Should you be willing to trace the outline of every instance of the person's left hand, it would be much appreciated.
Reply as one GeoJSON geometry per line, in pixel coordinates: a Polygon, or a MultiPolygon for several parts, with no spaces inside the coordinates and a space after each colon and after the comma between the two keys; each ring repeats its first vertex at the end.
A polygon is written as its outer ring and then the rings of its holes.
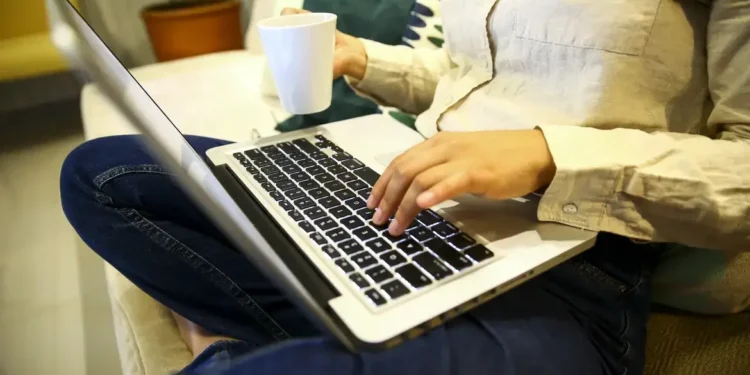
{"type": "Polygon", "coordinates": [[[555,165],[541,130],[515,130],[509,131],[457,132],[442,132],[422,143],[413,147],[393,160],[372,189],[372,193],[368,201],[368,208],[377,209],[373,221],[381,226],[396,213],[388,231],[393,235],[401,235],[420,211],[465,193],[471,193],[488,198],[503,199],[523,196],[551,183],[556,171],[555,165]]]}

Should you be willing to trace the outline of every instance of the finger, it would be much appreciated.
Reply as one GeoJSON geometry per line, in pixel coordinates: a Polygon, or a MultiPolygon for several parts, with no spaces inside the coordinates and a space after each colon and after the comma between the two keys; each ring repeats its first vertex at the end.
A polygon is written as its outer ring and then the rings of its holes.
{"type": "Polygon", "coordinates": [[[368,208],[373,209],[380,206],[381,202],[394,175],[399,174],[407,177],[409,184],[411,179],[417,174],[435,165],[441,164],[445,162],[447,153],[437,147],[435,143],[427,140],[409,149],[392,161],[376,183],[367,202],[368,208]]]}
{"type": "Polygon", "coordinates": [[[476,192],[474,180],[468,171],[464,168],[463,170],[429,187],[416,198],[416,205],[421,209],[426,209],[463,194],[476,192]]]}
{"type": "Polygon", "coordinates": [[[300,14],[311,13],[308,11],[303,9],[287,7],[282,10],[281,15],[289,15],[300,14]]]}
{"type": "Polygon", "coordinates": [[[432,168],[418,175],[414,180],[401,201],[399,205],[393,221],[389,227],[389,231],[392,235],[397,236],[403,234],[406,229],[413,221],[419,212],[429,207],[422,207],[418,204],[417,200],[425,191],[429,191],[432,187],[447,181],[462,179],[466,169],[462,163],[453,162],[439,165],[432,168]]]}

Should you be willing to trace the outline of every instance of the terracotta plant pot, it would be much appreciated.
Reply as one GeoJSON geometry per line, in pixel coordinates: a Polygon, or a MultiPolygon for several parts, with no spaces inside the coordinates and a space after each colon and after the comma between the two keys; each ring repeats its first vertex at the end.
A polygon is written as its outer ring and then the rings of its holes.
{"type": "Polygon", "coordinates": [[[156,56],[159,61],[165,61],[223,51],[243,49],[243,39],[240,18],[240,3],[235,0],[219,0],[207,1],[187,1],[173,2],[146,7],[142,12],[142,17],[145,23],[156,56]]]}

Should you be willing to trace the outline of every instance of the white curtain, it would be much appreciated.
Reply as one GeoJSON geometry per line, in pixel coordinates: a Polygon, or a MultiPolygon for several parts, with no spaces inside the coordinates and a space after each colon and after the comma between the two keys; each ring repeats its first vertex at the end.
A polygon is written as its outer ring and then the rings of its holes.
{"type": "MultiPolygon", "coordinates": [[[[139,12],[146,6],[167,1],[165,0],[81,0],[82,10],[86,19],[127,67],[132,67],[144,65],[155,62],[155,58],[142,20],[139,12]]],[[[253,0],[243,0],[243,25],[247,25],[249,21],[253,0]]],[[[272,0],[257,0],[261,2],[272,2],[272,0]]]]}

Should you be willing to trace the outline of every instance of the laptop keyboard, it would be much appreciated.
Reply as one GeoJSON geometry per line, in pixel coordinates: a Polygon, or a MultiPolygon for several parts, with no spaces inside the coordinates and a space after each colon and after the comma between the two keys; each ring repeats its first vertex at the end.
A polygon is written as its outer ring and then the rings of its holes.
{"type": "Polygon", "coordinates": [[[311,239],[325,256],[332,260],[330,264],[348,277],[351,288],[360,292],[376,307],[383,307],[402,297],[429,287],[437,281],[468,270],[494,256],[492,252],[431,210],[422,211],[403,236],[391,236],[387,230],[388,225],[376,225],[371,221],[374,211],[366,208],[366,200],[380,175],[323,136],[318,135],[313,138],[304,138],[236,153],[232,155],[290,217],[311,239]]]}

